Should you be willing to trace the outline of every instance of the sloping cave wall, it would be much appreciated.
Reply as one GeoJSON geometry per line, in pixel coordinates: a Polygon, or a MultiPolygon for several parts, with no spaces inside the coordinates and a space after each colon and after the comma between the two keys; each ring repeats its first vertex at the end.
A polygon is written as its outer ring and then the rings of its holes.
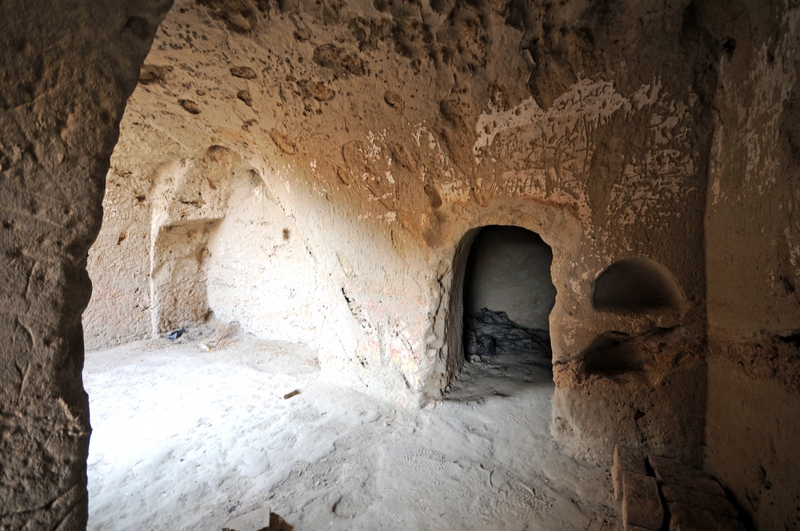
{"type": "Polygon", "coordinates": [[[735,2],[722,8],[724,13],[708,10],[709,28],[717,39],[727,38],[729,51],[722,60],[715,104],[719,111],[710,166],[706,221],[708,297],[709,381],[706,438],[706,466],[721,478],[751,515],[759,529],[800,529],[800,482],[795,471],[800,469],[800,454],[796,451],[800,435],[800,343],[797,335],[800,330],[800,187],[800,41],[800,6],[796,3],[735,2]]]}

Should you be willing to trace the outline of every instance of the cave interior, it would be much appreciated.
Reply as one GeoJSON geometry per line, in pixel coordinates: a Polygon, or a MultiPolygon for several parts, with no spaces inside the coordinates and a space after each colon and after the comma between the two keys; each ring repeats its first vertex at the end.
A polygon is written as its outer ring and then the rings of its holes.
{"type": "MultiPolygon", "coordinates": [[[[230,358],[230,383],[260,401],[236,412],[243,442],[225,453],[242,457],[229,473],[258,478],[246,487],[284,512],[269,528],[314,528],[326,519],[339,528],[456,528],[433,515],[445,498],[414,491],[415,474],[443,474],[486,528],[513,528],[524,520],[565,527],[647,529],[800,529],[800,193],[800,4],[791,0],[656,0],[609,2],[515,0],[147,0],[55,2],[11,0],[0,3],[0,295],[0,376],[0,526],[4,529],[101,529],[118,509],[91,472],[116,408],[175,358],[174,376],[157,376],[164,385],[201,386],[243,406],[247,399],[211,385],[230,358]],[[487,480],[498,497],[476,490],[487,454],[457,442],[456,423],[470,436],[485,428],[505,471],[487,480]],[[393,476],[365,446],[361,473],[352,470],[364,440],[380,441],[413,470],[393,476]],[[418,496],[406,513],[372,495],[401,488],[418,496]],[[274,439],[262,456],[269,473],[247,475],[259,434],[274,439]],[[360,414],[341,417],[347,436],[334,424],[315,432],[316,418],[349,408],[360,414]],[[299,423],[291,441],[264,426],[299,423]],[[402,445],[389,440],[413,424],[420,431],[402,445]],[[290,505],[321,484],[327,488],[301,508],[290,505]],[[298,440],[307,442],[309,456],[281,451],[298,440]],[[304,483],[299,463],[307,463],[316,485],[304,483]],[[262,363],[271,381],[246,371],[262,363]],[[588,496],[573,473],[600,491],[588,496]],[[350,485],[338,498],[329,481],[350,485]]],[[[168,525],[216,528],[257,504],[253,493],[242,506],[212,500],[208,521],[168,525]]],[[[141,411],[142,427],[157,413],[141,411]]]]}

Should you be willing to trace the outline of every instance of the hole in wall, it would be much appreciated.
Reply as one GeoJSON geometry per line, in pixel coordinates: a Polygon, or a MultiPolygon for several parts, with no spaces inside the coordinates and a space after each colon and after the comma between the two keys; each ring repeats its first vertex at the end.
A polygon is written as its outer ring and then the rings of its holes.
{"type": "Polygon", "coordinates": [[[598,336],[586,349],[583,356],[586,375],[595,375],[614,376],[624,373],[643,370],[645,364],[649,361],[649,357],[644,355],[643,351],[632,344],[630,335],[619,331],[609,331],[598,336]]]}
{"type": "Polygon", "coordinates": [[[683,299],[680,288],[668,270],[653,260],[637,257],[623,259],[613,263],[596,278],[593,299],[594,310],[642,313],[657,310],[678,309],[683,299]]]}

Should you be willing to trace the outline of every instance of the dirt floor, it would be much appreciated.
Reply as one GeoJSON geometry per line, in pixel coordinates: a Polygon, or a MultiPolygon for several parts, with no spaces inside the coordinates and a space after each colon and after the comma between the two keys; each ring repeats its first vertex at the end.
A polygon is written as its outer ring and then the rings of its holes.
{"type": "Polygon", "coordinates": [[[90,397],[92,432],[89,462],[90,530],[217,530],[231,518],[268,506],[296,530],[341,529],[520,530],[617,529],[619,522],[608,471],[562,456],[550,435],[553,386],[550,370],[510,356],[469,364],[447,398],[419,410],[409,410],[323,381],[314,350],[302,345],[262,341],[247,335],[213,333],[208,329],[171,341],[165,339],[140,342],[87,353],[83,380],[90,397]],[[286,400],[283,396],[296,389],[300,393],[286,400]]]}

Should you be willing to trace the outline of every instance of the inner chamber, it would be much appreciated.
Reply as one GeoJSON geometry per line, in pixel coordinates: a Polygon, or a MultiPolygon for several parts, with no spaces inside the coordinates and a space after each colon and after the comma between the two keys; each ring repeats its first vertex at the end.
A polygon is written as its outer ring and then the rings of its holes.
{"type": "Polygon", "coordinates": [[[464,296],[464,350],[467,362],[477,356],[483,359],[505,354],[526,354],[537,364],[550,366],[552,357],[549,333],[549,315],[555,303],[556,290],[551,278],[552,250],[538,234],[520,227],[510,226],[485,226],[477,235],[471,247],[465,273],[464,296]]]}

